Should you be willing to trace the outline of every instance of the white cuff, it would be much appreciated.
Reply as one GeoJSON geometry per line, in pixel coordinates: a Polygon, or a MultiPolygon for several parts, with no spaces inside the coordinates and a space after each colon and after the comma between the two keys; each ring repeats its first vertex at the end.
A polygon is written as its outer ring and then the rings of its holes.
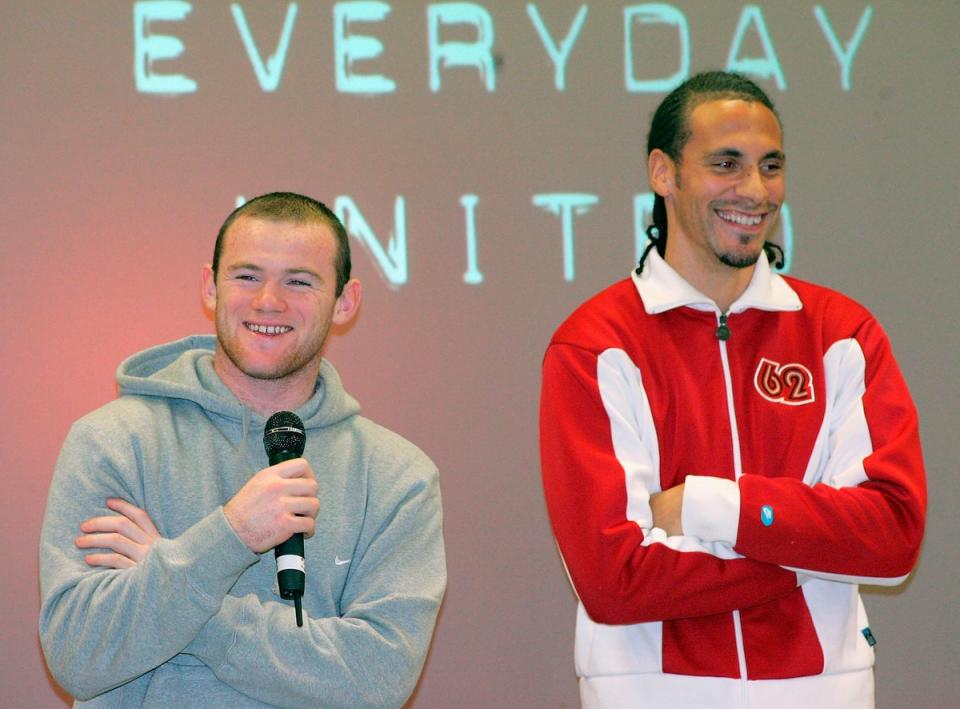
{"type": "Polygon", "coordinates": [[[738,484],[732,480],[708,476],[687,476],[685,480],[681,514],[681,523],[684,535],[694,536],[705,542],[724,542],[732,548],[736,544],[740,509],[740,493],[738,484]]]}

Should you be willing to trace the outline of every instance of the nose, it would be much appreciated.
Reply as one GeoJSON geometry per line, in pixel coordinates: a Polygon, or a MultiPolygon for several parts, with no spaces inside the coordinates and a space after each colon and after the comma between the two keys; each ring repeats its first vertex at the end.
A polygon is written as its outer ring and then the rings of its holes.
{"type": "Polygon", "coordinates": [[[268,280],[262,283],[261,287],[257,290],[252,303],[252,307],[256,310],[270,312],[279,312],[285,310],[286,304],[278,285],[268,280]]]}
{"type": "Polygon", "coordinates": [[[766,203],[769,197],[769,191],[768,186],[764,177],[761,173],[760,169],[754,167],[746,170],[741,180],[737,183],[736,190],[738,195],[750,200],[754,204],[760,205],[766,203]]]}

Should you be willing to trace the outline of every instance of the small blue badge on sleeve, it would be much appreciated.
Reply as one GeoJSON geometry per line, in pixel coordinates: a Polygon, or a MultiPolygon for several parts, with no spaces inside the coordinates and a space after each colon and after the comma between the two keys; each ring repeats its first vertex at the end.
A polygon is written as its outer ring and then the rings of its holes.
{"type": "Polygon", "coordinates": [[[864,627],[861,631],[867,642],[870,647],[874,647],[877,643],[877,642],[869,627],[864,627]]]}
{"type": "Polygon", "coordinates": [[[774,520],[774,513],[773,508],[769,505],[765,505],[761,507],[760,514],[760,518],[763,525],[768,527],[772,525],[774,520]]]}

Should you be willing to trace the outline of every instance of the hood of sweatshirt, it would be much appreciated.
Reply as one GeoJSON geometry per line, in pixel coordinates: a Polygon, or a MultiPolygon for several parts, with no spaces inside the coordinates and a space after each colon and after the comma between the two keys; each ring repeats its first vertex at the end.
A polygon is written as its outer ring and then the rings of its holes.
{"type": "MultiPolygon", "coordinates": [[[[212,335],[196,335],[146,349],[124,360],[117,369],[117,380],[120,395],[131,395],[185,400],[197,404],[210,414],[237,422],[244,431],[263,429],[266,419],[244,405],[226,386],[215,372],[213,365],[216,338],[212,335]]],[[[304,404],[294,411],[302,420],[306,429],[327,427],[359,413],[359,404],[343,388],[339,375],[329,361],[323,360],[314,394],[304,404]]]]}

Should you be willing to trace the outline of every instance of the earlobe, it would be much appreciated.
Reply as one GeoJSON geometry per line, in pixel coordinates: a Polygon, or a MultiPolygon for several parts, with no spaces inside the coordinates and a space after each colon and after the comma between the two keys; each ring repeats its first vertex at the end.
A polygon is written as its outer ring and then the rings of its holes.
{"type": "Polygon", "coordinates": [[[654,149],[648,157],[648,168],[649,182],[651,187],[655,193],[663,197],[667,197],[671,193],[674,182],[674,175],[675,165],[672,159],[660,149],[654,149]]]}
{"type": "Polygon", "coordinates": [[[346,324],[355,316],[359,308],[361,297],[361,285],[359,280],[355,279],[350,279],[345,285],[340,295],[337,299],[333,316],[333,322],[338,325],[346,324]]]}
{"type": "Polygon", "coordinates": [[[214,273],[210,264],[203,265],[201,273],[201,297],[205,307],[212,311],[216,306],[216,285],[214,273]]]}

